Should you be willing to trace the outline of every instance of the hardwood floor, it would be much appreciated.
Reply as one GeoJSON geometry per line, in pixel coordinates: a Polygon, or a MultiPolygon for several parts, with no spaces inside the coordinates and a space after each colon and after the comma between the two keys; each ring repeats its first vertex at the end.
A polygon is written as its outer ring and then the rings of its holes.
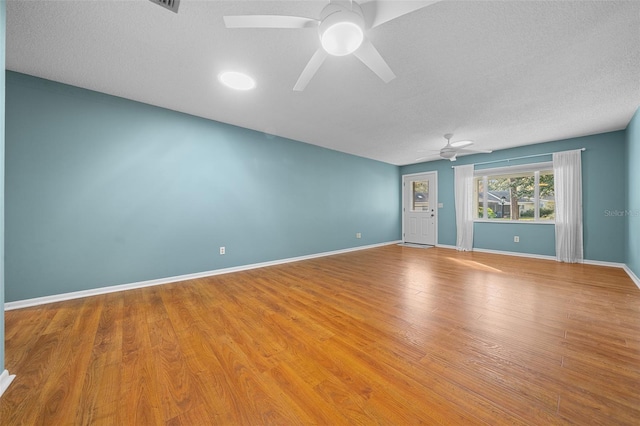
{"type": "Polygon", "coordinates": [[[640,421],[640,291],[621,269],[440,249],[415,249],[396,245],[180,283],[121,292],[6,312],[6,368],[17,377],[0,400],[0,425],[70,424],[123,425],[395,424],[638,425],[640,421]]]}

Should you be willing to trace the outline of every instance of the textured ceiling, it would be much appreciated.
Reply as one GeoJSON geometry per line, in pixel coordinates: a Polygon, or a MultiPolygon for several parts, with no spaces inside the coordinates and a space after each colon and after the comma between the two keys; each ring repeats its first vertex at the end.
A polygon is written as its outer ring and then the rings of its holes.
{"type": "Polygon", "coordinates": [[[398,165],[413,163],[419,158],[436,159],[446,133],[455,133],[453,140],[472,139],[478,149],[499,149],[622,129],[626,127],[640,103],[640,1],[441,1],[369,30],[368,36],[398,77],[386,85],[355,57],[329,57],[302,93],[291,90],[319,43],[316,29],[225,29],[223,16],[246,14],[288,14],[317,18],[326,1],[209,1],[181,0],[178,15],[146,0],[126,1],[44,1],[8,0],[7,5],[7,69],[73,85],[398,165]],[[256,78],[258,88],[249,92],[235,92],[220,85],[215,76],[225,69],[243,70],[256,78]]]}

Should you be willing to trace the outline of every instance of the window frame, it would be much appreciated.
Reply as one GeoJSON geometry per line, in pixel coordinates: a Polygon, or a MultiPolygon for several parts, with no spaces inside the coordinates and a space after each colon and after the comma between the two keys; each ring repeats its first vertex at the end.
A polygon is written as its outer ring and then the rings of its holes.
{"type": "MultiPolygon", "coordinates": [[[[474,170],[474,196],[473,204],[479,206],[480,201],[478,191],[478,178],[482,178],[483,191],[485,194],[482,205],[483,212],[488,212],[488,183],[489,177],[498,177],[521,173],[523,174],[534,173],[534,220],[517,220],[491,219],[487,217],[482,218],[478,217],[478,208],[474,208],[474,222],[483,223],[496,223],[550,225],[555,225],[555,219],[549,219],[541,220],[539,216],[540,208],[540,190],[539,186],[540,180],[540,172],[550,170],[553,174],[553,162],[547,161],[548,162],[531,163],[512,166],[506,166],[474,170]]],[[[554,203],[555,201],[555,192],[554,194],[554,203]]]]}

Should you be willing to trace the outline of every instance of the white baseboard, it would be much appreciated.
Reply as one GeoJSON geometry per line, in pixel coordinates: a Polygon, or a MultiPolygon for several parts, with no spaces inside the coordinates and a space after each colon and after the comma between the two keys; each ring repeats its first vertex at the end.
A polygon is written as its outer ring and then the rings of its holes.
{"type": "MultiPolygon", "coordinates": [[[[551,260],[556,261],[556,257],[554,256],[534,254],[529,253],[515,252],[504,251],[487,249],[477,248],[473,248],[473,251],[487,253],[503,255],[514,256],[547,260],[551,260]]],[[[594,260],[585,259],[580,263],[599,266],[613,267],[618,268],[624,268],[626,265],[623,263],[613,262],[594,260]]]]}
{"type": "Polygon", "coordinates": [[[456,250],[456,246],[440,244],[436,244],[436,247],[439,248],[451,249],[456,250]]]}
{"type": "Polygon", "coordinates": [[[639,289],[640,289],[640,279],[626,264],[624,265],[623,266],[624,270],[626,271],[629,276],[639,289]]]}
{"type": "MultiPolygon", "coordinates": [[[[139,282],[98,288],[16,301],[5,303],[5,311],[35,306],[62,301],[110,293],[189,280],[237,272],[322,257],[368,249],[401,243],[402,239],[394,241],[327,252],[285,259],[202,272],[139,282]]],[[[553,256],[475,248],[472,251],[494,254],[549,260],[556,260],[555,256],[553,256]]],[[[583,260],[584,264],[612,267],[623,268],[640,289],[640,280],[627,265],[620,263],[590,260],[583,260]]],[[[455,250],[456,246],[437,244],[436,247],[455,250]]]]}
{"type": "Polygon", "coordinates": [[[9,375],[8,371],[4,370],[0,375],[0,398],[4,392],[8,387],[15,377],[15,375],[9,375]]]}
{"type": "MultiPolygon", "coordinates": [[[[586,259],[581,262],[584,264],[600,266],[620,268],[624,269],[629,276],[640,290],[640,280],[626,264],[617,262],[613,262],[593,260],[586,259]]],[[[503,255],[515,256],[548,260],[556,260],[556,256],[541,255],[525,253],[493,250],[486,249],[474,248],[473,251],[503,255]]],[[[453,246],[442,246],[438,245],[438,247],[449,248],[456,248],[453,246]]]]}
{"type": "Polygon", "coordinates": [[[584,259],[582,263],[584,264],[600,266],[623,268],[626,266],[624,263],[615,262],[601,261],[584,259]]]}
{"type": "Polygon", "coordinates": [[[35,298],[22,300],[11,302],[6,302],[4,306],[5,311],[35,306],[80,298],[116,292],[183,281],[248,270],[294,262],[362,250],[400,243],[401,240],[394,241],[339,250],[308,255],[297,257],[221,269],[158,279],[132,283],[98,288],[35,298]]]}
{"type": "Polygon", "coordinates": [[[556,260],[555,256],[542,255],[536,254],[517,252],[504,251],[487,249],[477,248],[473,248],[473,252],[477,252],[495,254],[522,257],[531,258],[547,260],[556,260]]]}

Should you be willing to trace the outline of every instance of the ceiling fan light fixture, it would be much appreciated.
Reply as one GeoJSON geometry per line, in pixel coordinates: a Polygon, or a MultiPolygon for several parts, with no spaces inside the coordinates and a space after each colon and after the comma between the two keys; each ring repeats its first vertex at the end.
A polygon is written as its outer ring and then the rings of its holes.
{"type": "Polygon", "coordinates": [[[228,87],[236,90],[245,91],[250,90],[256,87],[256,83],[253,78],[243,73],[235,71],[226,71],[219,74],[218,78],[221,83],[228,87]]]}
{"type": "Polygon", "coordinates": [[[344,56],[352,53],[359,48],[364,39],[364,21],[361,15],[355,12],[346,10],[341,10],[330,14],[323,19],[319,27],[320,38],[323,49],[328,53],[335,56],[344,56]]]}
{"type": "Polygon", "coordinates": [[[456,150],[443,149],[440,153],[441,157],[445,159],[450,159],[452,162],[455,159],[457,152],[456,150]]]}
{"type": "Polygon", "coordinates": [[[364,36],[361,28],[351,22],[339,22],[328,28],[322,35],[321,40],[322,46],[327,53],[336,56],[344,56],[352,53],[359,48],[363,40],[364,36]]]}

